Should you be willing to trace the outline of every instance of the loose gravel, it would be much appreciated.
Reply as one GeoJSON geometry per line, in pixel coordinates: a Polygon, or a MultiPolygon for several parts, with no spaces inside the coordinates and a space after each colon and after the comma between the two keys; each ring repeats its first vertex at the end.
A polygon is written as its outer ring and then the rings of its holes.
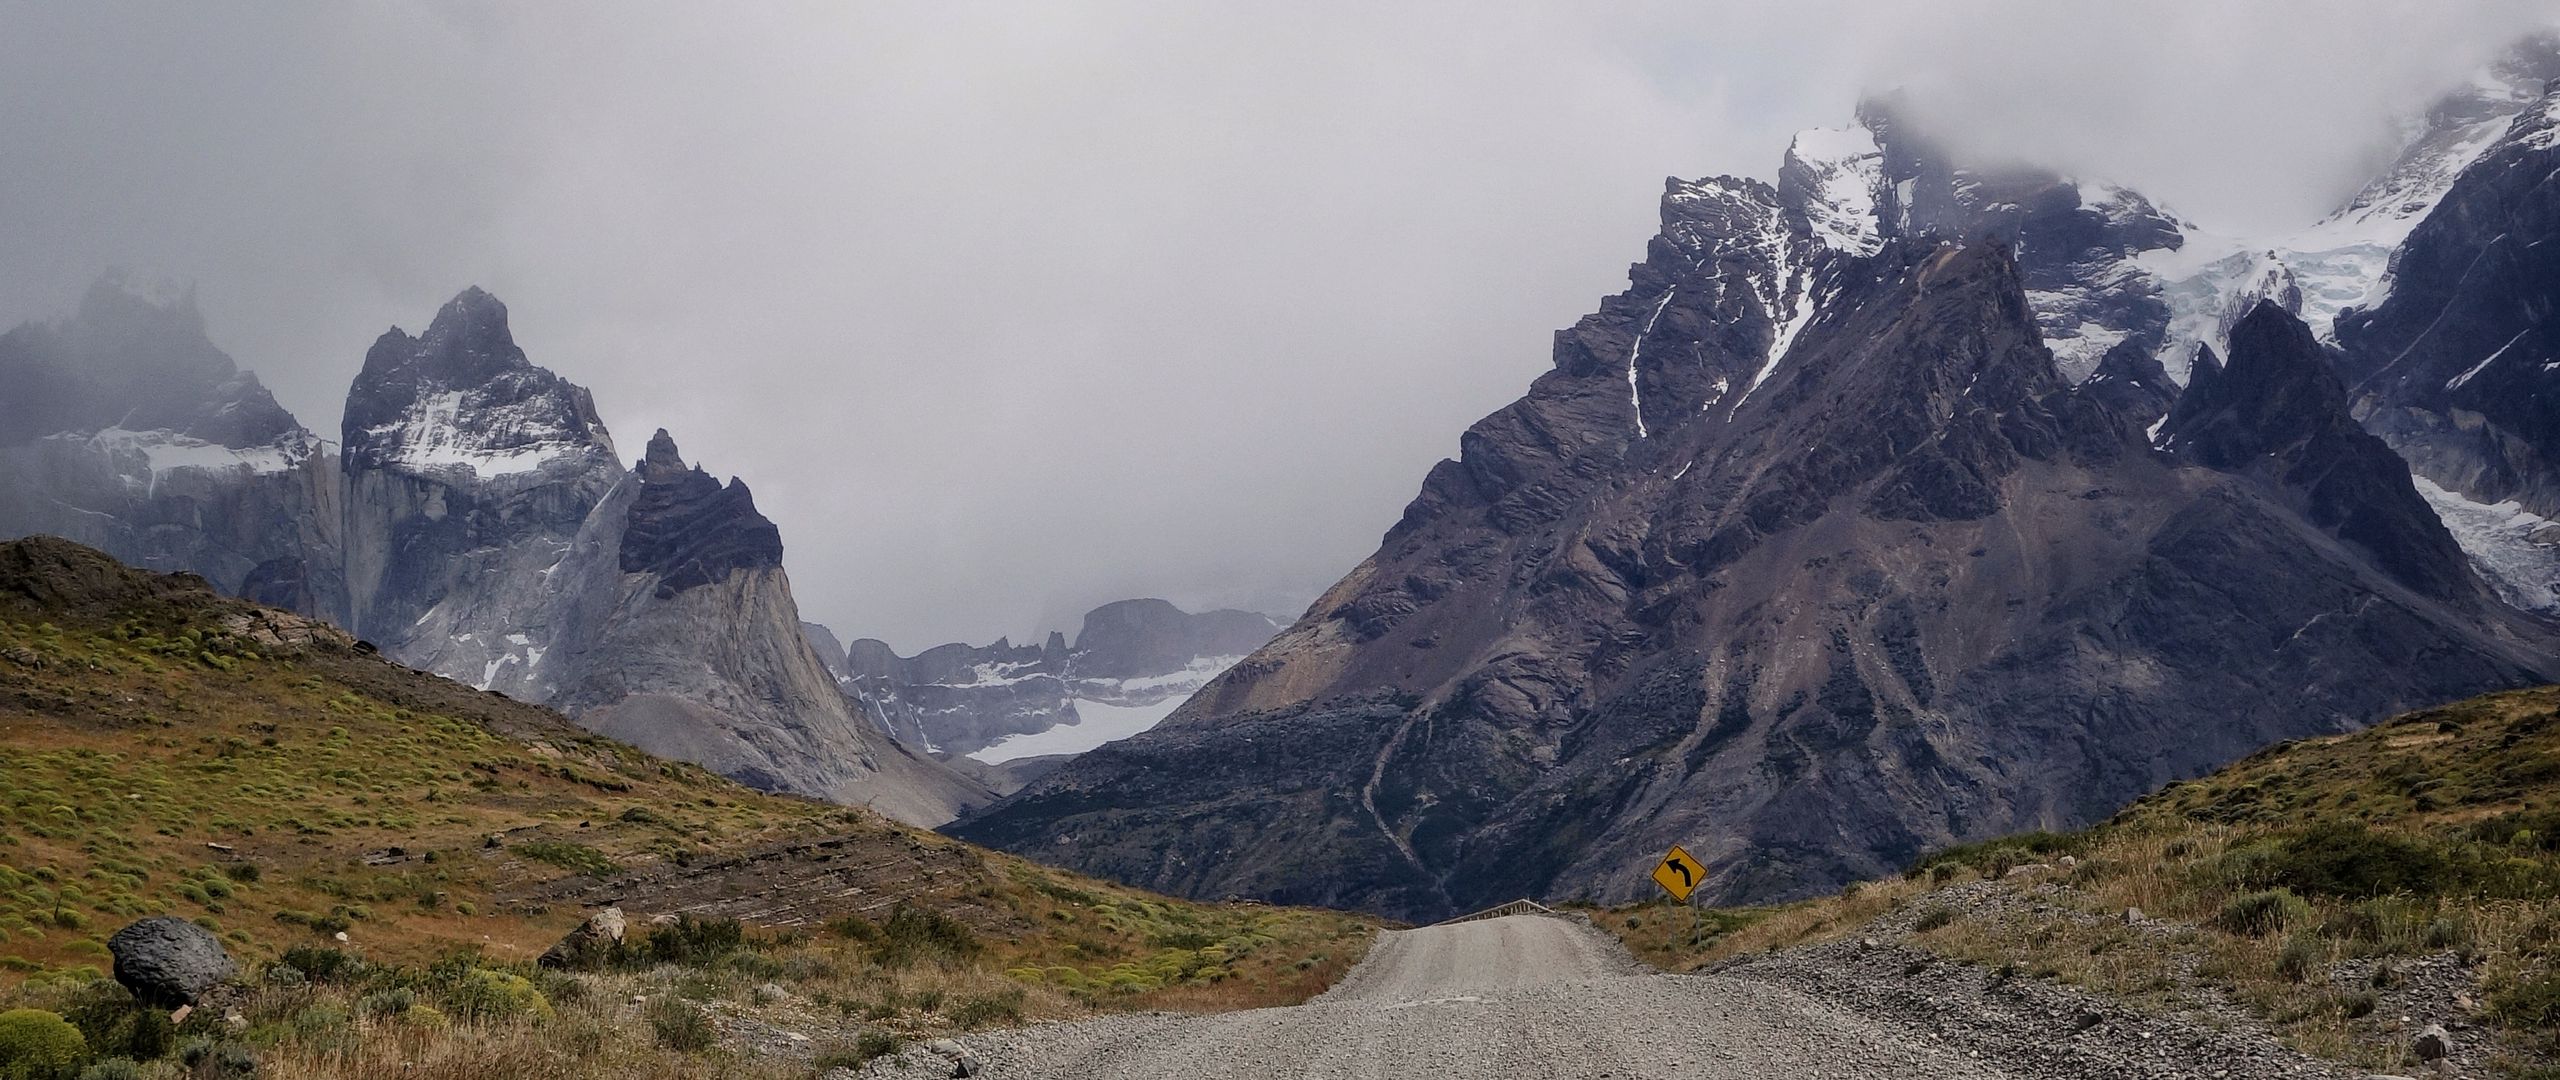
{"type": "MultiPolygon", "coordinates": [[[[1389,933],[1340,984],[1308,1005],[1207,1016],[1164,1014],[1122,1015],[970,1036],[965,1040],[987,1078],[1402,1080],[1415,1077],[1694,1078],[2077,1080],[2188,1077],[2236,1080],[2360,1076],[2302,1058],[2255,1034],[2183,1028],[2171,1021],[2130,1017],[2059,987],[1988,986],[1989,974],[1940,963],[1902,983],[1916,953],[1859,943],[1774,954],[1712,974],[1670,976],[1643,968],[1613,939],[1578,919],[1526,915],[1389,933]]],[[[912,1051],[873,1064],[873,1075],[922,1078],[951,1075],[948,1061],[912,1051]]]]}

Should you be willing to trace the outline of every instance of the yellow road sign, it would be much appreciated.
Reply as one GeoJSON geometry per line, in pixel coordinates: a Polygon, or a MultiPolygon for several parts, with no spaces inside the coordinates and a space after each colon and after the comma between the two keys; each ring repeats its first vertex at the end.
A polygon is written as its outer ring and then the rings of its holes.
{"type": "Polygon", "coordinates": [[[1697,888],[1703,883],[1704,873],[1702,865],[1681,846],[1675,844],[1652,871],[1651,878],[1678,902],[1686,903],[1697,888]]]}

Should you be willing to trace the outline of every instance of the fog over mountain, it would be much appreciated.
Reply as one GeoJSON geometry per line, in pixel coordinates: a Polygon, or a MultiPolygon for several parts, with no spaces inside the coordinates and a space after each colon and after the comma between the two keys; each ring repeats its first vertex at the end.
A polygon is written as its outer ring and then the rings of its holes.
{"type": "Polygon", "coordinates": [[[1893,86],[1967,155],[2019,155],[2135,186],[2181,216],[2239,235],[2298,228],[2335,206],[2399,144],[2383,117],[2425,101],[2552,10],[2548,3],[1813,3],[1788,4],[1300,5],[1175,13],[1139,5],[614,5],[587,10],[474,3],[0,6],[0,326],[64,315],[106,266],[194,282],[213,339],[308,423],[336,417],[368,343],[476,283],[506,298],[523,348],[583,387],[613,431],[681,430],[687,458],[755,481],[756,503],[790,539],[790,571],[807,617],[911,651],[946,641],[1033,640],[1106,600],[1159,595],[1193,610],[1240,605],[1287,616],[1376,546],[1428,466],[1550,362],[1544,343],[1625,279],[1628,238],[1652,231],[1662,176],[1758,173],[1794,130],[1838,122],[1862,91],[1893,86]]]}

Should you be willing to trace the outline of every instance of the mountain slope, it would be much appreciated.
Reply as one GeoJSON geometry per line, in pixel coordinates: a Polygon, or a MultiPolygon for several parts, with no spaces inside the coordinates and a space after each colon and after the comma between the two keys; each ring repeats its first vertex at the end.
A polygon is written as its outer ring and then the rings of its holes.
{"type": "Polygon", "coordinates": [[[335,450],[298,424],[257,380],[211,343],[191,295],[153,291],[112,273],[91,287],[72,317],[52,323],[30,323],[0,335],[0,381],[10,388],[0,404],[0,535],[50,534],[81,539],[137,566],[197,572],[231,590],[308,613],[333,613],[344,607],[344,577],[339,572],[339,478],[335,450]]]}
{"type": "Polygon", "coordinates": [[[91,1025],[103,1001],[132,1009],[102,977],[108,936],[139,915],[176,914],[216,929],[247,982],[157,1052],[197,1038],[247,1043],[270,1075],[808,1076],[813,1054],[852,1049],[856,1024],[922,1038],[995,1023],[1125,1008],[1240,1007],[1301,1001],[1358,958],[1370,926],[1337,914],[1178,902],[1083,879],[891,822],[869,811],[765,793],[585,732],[554,712],[395,665],[330,625],[219,596],[200,579],[142,573],[65,540],[38,538],[0,543],[0,1009],[54,1008],[91,1025]],[[607,902],[629,915],[631,948],[592,974],[537,970],[534,957],[607,902]],[[474,982],[530,978],[548,1000],[537,1023],[469,995],[474,982]],[[700,1002],[716,1022],[697,1030],[737,1052],[662,1041],[652,1022],[700,1002]],[[749,924],[721,946],[722,917],[749,924]],[[775,1048],[787,1029],[819,1034],[775,1048]]]}
{"type": "Polygon", "coordinates": [[[695,762],[751,786],[870,806],[903,822],[938,823],[991,799],[992,793],[901,746],[855,714],[805,636],[784,569],[779,531],[757,511],[747,487],[733,479],[725,485],[683,461],[672,438],[661,429],[650,442],[617,544],[620,573],[609,612],[561,658],[571,680],[557,701],[588,727],[666,757],[695,762]]]}
{"type": "MultiPolygon", "coordinates": [[[[2348,729],[2396,710],[2550,677],[2553,633],[2488,599],[2386,450],[2354,431],[2334,375],[2301,361],[2279,309],[2232,362],[2245,391],[2148,441],[2166,390],[2141,360],[2168,313],[2136,280],[2061,296],[1999,238],[2039,218],[2004,206],[1964,245],[1904,235],[1889,122],[1874,184],[1815,183],[1801,165],[1841,139],[1799,139],[1778,188],[1729,178],[1670,186],[1658,235],[1624,292],[1557,338],[1554,367],[1521,400],[1471,427],[1373,555],[1289,629],[1153,732],[1087,755],[952,829],[956,835],[1193,896],[1236,892],[1426,917],[1522,895],[1626,897],[1646,886],[1632,871],[1678,840],[1709,862],[1711,895],[1728,900],[1799,896],[1886,870],[1951,841],[2093,820],[2133,797],[2281,738],[2348,729]],[[2077,387],[2045,346],[2043,324],[2075,304],[2124,331],[2077,387]],[[1872,232],[1840,226],[1842,208],[1872,196],[1872,232]]],[[[2052,189],[2067,219],[2117,228],[2051,266],[2109,264],[2163,237],[2121,196],[2087,207],[2076,189],[2052,189]]],[[[1927,184],[1915,179],[1908,205],[1928,217],[1927,184]]],[[[1974,225],[1957,201],[1932,220],[1974,225]]]]}

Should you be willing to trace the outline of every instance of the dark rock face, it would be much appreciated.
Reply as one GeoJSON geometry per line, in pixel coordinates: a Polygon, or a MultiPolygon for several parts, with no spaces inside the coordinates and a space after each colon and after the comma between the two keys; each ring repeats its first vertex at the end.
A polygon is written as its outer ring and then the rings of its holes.
{"type": "Polygon", "coordinates": [[[1198,657],[1243,656],[1269,641],[1278,628],[1269,619],[1256,613],[1228,609],[1192,615],[1161,599],[1138,599],[1109,603],[1086,614],[1073,653],[1075,674],[1090,678],[1125,678],[1158,675],[1180,670],[1198,657]]]}
{"type": "Polygon", "coordinates": [[[584,725],[658,754],[695,762],[756,787],[864,805],[905,821],[936,825],[992,797],[984,787],[917,755],[859,717],[808,636],[782,566],[779,531],[756,510],[744,484],[722,484],[682,461],[672,437],[660,430],[636,473],[638,492],[628,500],[611,568],[618,569],[589,609],[602,613],[565,642],[559,703],[584,725]]]}
{"type": "Polygon", "coordinates": [[[236,973],[236,966],[214,934],[186,920],[167,915],[139,920],[118,931],[108,941],[115,979],[142,1001],[163,1009],[192,1004],[206,991],[236,973]]]}
{"type": "Polygon", "coordinates": [[[747,486],[733,477],[725,486],[697,466],[687,470],[670,435],[662,428],[655,433],[637,473],[642,487],[628,510],[619,557],[622,572],[655,574],[667,595],[699,585],[725,581],[733,570],[780,567],[783,551],[778,529],[757,511],[747,486]]]}
{"type": "Polygon", "coordinates": [[[2560,515],[2560,371],[2551,366],[2560,356],[2560,241],[2560,114],[2560,95],[2547,95],[2516,118],[2504,136],[2460,175],[2442,201],[2411,233],[2393,262],[2388,295],[2378,306],[2342,316],[2337,331],[2366,422],[2435,483],[2484,503],[2515,499],[2544,516],[2560,515]]]}
{"type": "Polygon", "coordinates": [[[2347,414],[2347,392],[2308,327],[2273,302],[2262,303],[2230,333],[2230,365],[2194,381],[2177,402],[2163,431],[2163,445],[2209,468],[2235,472],[2263,471],[2286,491],[2297,494],[2296,510],[2340,539],[2360,546],[2380,566],[2413,590],[2458,606],[2479,601],[2482,590],[2450,533],[2414,488],[2407,464],[2347,414]]]}
{"type": "MultiPolygon", "coordinates": [[[[1792,898],[1896,869],[1927,848],[2023,829],[2077,826],[2171,780],[2198,775],[2272,740],[2351,729],[2397,710],[2560,674],[2551,630],[2486,599],[2352,422],[2280,311],[2241,327],[2245,354],[2177,417],[2143,342],[2089,359],[2112,377],[2073,384],[2046,346],[2044,282],[1998,238],[1936,241],[1899,217],[1900,181],[1869,186],[1878,225],[1862,232],[1838,192],[1863,152],[1801,137],[1778,188],[1728,178],[1670,187],[1659,234],[1623,292],[1557,338],[1554,370],[1467,432],[1373,554],[1284,632],[1152,731],[1079,758],[950,829],[959,836],[1160,889],[1353,906],[1421,920],[1525,896],[1627,899],[1650,888],[1641,871],[1673,841],[1705,859],[1716,901],[1792,898]]],[[[2053,231],[2090,223],[2074,275],[2151,239],[2134,214],[2078,218],[2054,195],[2053,231]]],[[[2141,292],[2089,292],[2118,315],[2142,310],[2141,292]]],[[[1940,220],[1914,179],[1910,222],[1940,220]]],[[[1897,175],[1890,134],[1878,178],[1897,175]]]]}

